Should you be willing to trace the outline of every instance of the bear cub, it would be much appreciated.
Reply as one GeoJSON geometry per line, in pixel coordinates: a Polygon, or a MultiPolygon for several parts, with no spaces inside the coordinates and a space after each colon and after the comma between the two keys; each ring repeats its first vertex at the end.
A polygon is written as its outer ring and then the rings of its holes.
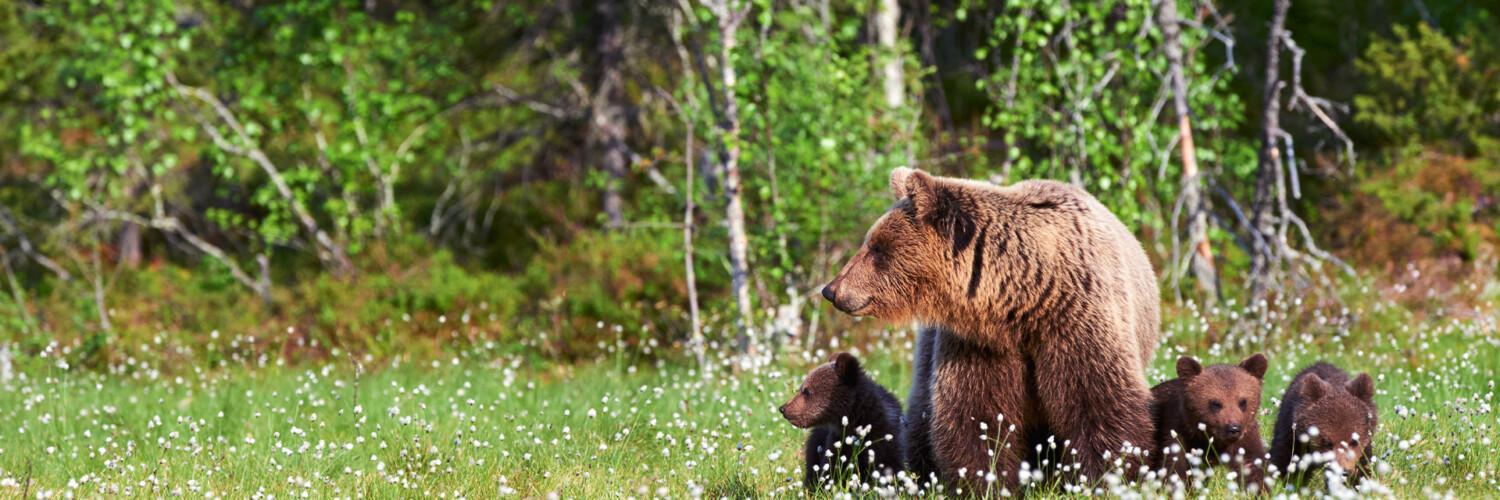
{"type": "Polygon", "coordinates": [[[1257,485],[1263,488],[1265,451],[1257,418],[1261,398],[1263,378],[1268,366],[1266,357],[1258,352],[1235,365],[1222,364],[1203,367],[1194,357],[1182,356],[1176,363],[1177,378],[1162,383],[1152,388],[1152,416],[1156,429],[1156,447],[1153,451],[1153,469],[1169,471],[1186,481],[1191,465],[1187,457],[1193,452],[1201,452],[1207,465],[1227,465],[1237,472],[1242,485],[1257,485]]]}
{"type": "Polygon", "coordinates": [[[1308,472],[1330,463],[1346,474],[1347,480],[1357,480],[1365,473],[1372,453],[1373,434],[1376,430],[1378,412],[1373,400],[1375,393],[1374,381],[1368,374],[1362,373],[1355,377],[1329,363],[1320,361],[1302,370],[1293,380],[1284,395],[1274,428],[1270,460],[1280,471],[1296,480],[1305,479],[1308,472]]]}
{"type": "Polygon", "coordinates": [[[895,396],[875,382],[864,372],[857,359],[845,351],[832,356],[831,361],[814,369],[806,378],[793,398],[778,409],[793,426],[812,429],[805,445],[805,487],[812,491],[837,479],[847,479],[850,468],[862,482],[872,482],[877,475],[893,475],[903,471],[904,449],[902,444],[901,407],[895,396]]]}

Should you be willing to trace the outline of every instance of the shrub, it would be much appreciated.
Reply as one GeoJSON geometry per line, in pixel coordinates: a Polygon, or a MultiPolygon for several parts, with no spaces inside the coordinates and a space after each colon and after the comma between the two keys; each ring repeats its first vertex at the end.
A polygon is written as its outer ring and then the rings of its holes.
{"type": "Polygon", "coordinates": [[[1455,40],[1423,23],[1414,29],[1396,26],[1394,39],[1374,40],[1356,65],[1365,87],[1354,99],[1356,123],[1376,139],[1377,143],[1365,146],[1410,146],[1416,144],[1447,144],[1464,153],[1475,153],[1480,137],[1500,137],[1500,46],[1493,37],[1480,35],[1473,27],[1455,40]]]}
{"type": "MultiPolygon", "coordinates": [[[[566,243],[544,242],[525,272],[522,293],[530,302],[522,315],[533,319],[518,324],[517,328],[536,331],[542,338],[541,347],[550,354],[568,358],[587,357],[614,346],[640,347],[681,341],[687,329],[686,303],[680,299],[687,296],[680,241],[649,230],[631,232],[582,232],[566,243]]],[[[699,272],[701,290],[723,289],[700,262],[699,272]]]]}

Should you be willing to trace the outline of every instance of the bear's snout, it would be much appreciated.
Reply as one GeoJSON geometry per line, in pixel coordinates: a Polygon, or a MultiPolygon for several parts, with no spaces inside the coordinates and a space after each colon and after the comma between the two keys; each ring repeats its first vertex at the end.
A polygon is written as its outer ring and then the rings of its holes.
{"type": "Polygon", "coordinates": [[[859,316],[873,301],[873,297],[865,297],[861,302],[860,295],[857,288],[853,293],[845,293],[848,291],[842,291],[843,276],[839,276],[822,289],[822,296],[838,310],[844,313],[859,316]]]}
{"type": "Polygon", "coordinates": [[[1233,440],[1238,439],[1242,435],[1243,429],[1242,425],[1236,424],[1232,424],[1225,427],[1226,438],[1233,440]]]}
{"type": "Polygon", "coordinates": [[[1341,445],[1334,449],[1334,461],[1344,472],[1354,471],[1358,464],[1360,458],[1358,452],[1351,447],[1341,445]]]}
{"type": "Polygon", "coordinates": [[[837,300],[836,281],[823,287],[822,292],[822,296],[828,301],[836,305],[837,305],[837,300]]]}

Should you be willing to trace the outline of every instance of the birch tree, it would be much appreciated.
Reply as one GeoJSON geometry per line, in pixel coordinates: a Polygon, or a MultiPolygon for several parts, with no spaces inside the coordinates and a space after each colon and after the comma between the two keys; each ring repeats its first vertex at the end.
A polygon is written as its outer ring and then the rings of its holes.
{"type": "Polygon", "coordinates": [[[903,108],[905,99],[904,77],[901,58],[897,46],[900,12],[898,0],[881,0],[875,18],[875,22],[879,45],[881,50],[881,70],[884,100],[887,107],[891,109],[903,108]]]}
{"type": "MultiPolygon", "coordinates": [[[[737,79],[733,56],[736,48],[737,31],[749,12],[750,4],[729,0],[706,1],[705,5],[715,18],[720,41],[718,58],[722,105],[718,118],[722,141],[720,153],[724,183],[731,277],[731,287],[738,314],[736,325],[738,331],[737,350],[743,353],[754,354],[755,348],[751,333],[752,307],[749,288],[748,241],[742,197],[742,181],[739,163],[741,154],[739,110],[735,87],[737,79]]],[[[705,85],[711,85],[712,76],[704,74],[705,85]]]]}

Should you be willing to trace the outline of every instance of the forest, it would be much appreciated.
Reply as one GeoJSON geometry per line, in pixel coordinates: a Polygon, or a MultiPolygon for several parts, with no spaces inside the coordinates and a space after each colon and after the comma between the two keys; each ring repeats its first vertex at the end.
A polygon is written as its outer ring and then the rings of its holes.
{"type": "MultiPolygon", "coordinates": [[[[892,203],[887,180],[897,166],[1004,186],[1030,179],[1055,179],[1086,190],[1119,218],[1147,251],[1160,291],[1162,340],[1145,375],[1152,384],[1170,378],[1178,355],[1229,363],[1261,351],[1271,359],[1259,417],[1268,427],[1297,369],[1321,358],[1375,377],[1381,424],[1373,476],[1356,485],[1275,491],[1308,496],[1487,496],[1500,494],[1495,385],[1500,367],[1500,66],[1500,4],[1454,0],[661,0],[131,0],[0,0],[0,419],[0,495],[11,496],[712,496],[802,495],[802,433],[775,414],[808,372],[838,350],[859,353],[869,374],[905,400],[917,327],[842,315],[819,296],[892,203]]],[[[1030,494],[1163,495],[1172,486],[1125,484],[1082,486],[1055,477],[1027,487],[1030,494]]],[[[1194,472],[1205,495],[1241,493],[1224,471],[1194,472]]],[[[830,494],[915,495],[917,490],[891,484],[830,494]]]]}

